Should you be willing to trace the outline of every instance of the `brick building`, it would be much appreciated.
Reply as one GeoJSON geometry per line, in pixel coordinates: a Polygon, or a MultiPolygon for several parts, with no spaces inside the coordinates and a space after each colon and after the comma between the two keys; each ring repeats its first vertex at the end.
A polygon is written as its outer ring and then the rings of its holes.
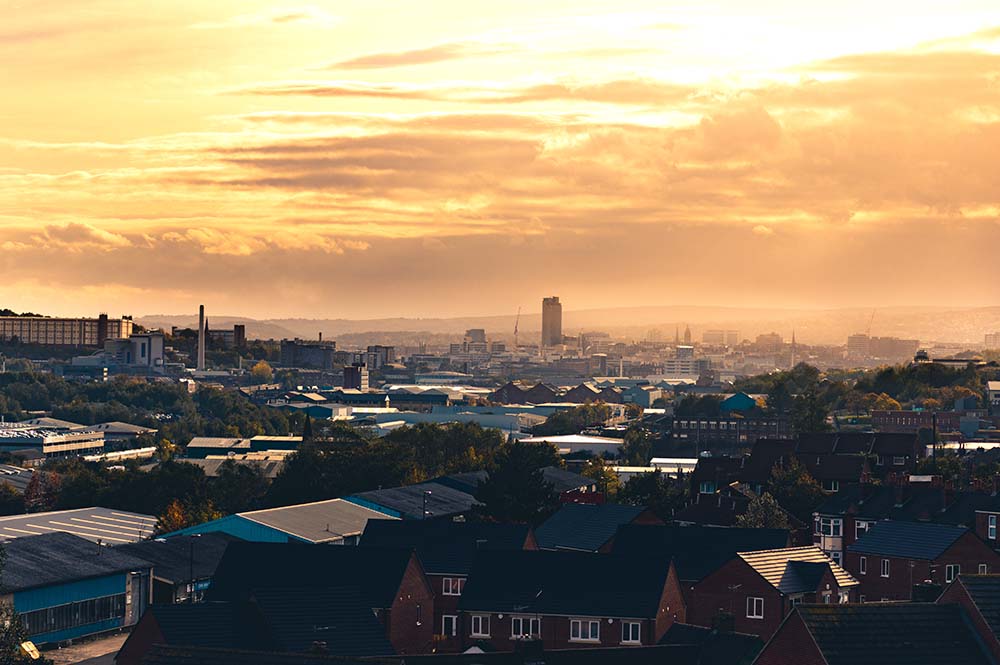
{"type": "Polygon", "coordinates": [[[938,604],[956,604],[962,607],[996,662],[1000,662],[1000,575],[970,575],[962,574],[948,587],[937,601],[938,604]]]}

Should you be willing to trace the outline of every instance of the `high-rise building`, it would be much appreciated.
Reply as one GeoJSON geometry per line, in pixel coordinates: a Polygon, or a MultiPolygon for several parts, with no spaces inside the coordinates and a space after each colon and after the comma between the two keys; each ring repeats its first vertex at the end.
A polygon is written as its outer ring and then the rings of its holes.
{"type": "Polygon", "coordinates": [[[17,340],[25,344],[35,344],[49,346],[80,346],[103,347],[106,340],[126,338],[133,333],[133,322],[130,316],[112,320],[104,313],[97,318],[55,318],[36,316],[0,316],[0,340],[7,341],[17,340]]]}
{"type": "Polygon", "coordinates": [[[708,345],[729,346],[734,347],[739,345],[739,330],[730,330],[714,329],[704,331],[702,335],[702,343],[708,345]]]}
{"type": "Polygon", "coordinates": [[[365,392],[369,390],[369,373],[366,365],[361,363],[349,365],[344,367],[343,374],[343,387],[346,389],[355,389],[365,392]]]}
{"type": "Polygon", "coordinates": [[[544,298],[542,304],[542,347],[552,347],[562,344],[563,333],[562,332],[562,307],[558,297],[553,296],[544,298]]]}
{"type": "Polygon", "coordinates": [[[991,334],[986,334],[984,337],[984,345],[986,349],[1000,349],[1000,332],[995,332],[991,334]]]}

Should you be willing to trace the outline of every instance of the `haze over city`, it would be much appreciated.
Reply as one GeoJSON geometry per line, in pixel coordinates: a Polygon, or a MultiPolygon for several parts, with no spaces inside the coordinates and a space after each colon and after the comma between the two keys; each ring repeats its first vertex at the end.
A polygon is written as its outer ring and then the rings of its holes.
{"type": "Polygon", "coordinates": [[[996,304],[1000,280],[998,202],[1000,6],[990,1],[922,2],[659,2],[289,3],[186,0],[149,5],[104,0],[7,3],[0,40],[4,102],[0,115],[0,222],[4,279],[0,297],[10,308],[79,316],[110,309],[137,314],[184,314],[208,299],[212,311],[259,318],[445,317],[510,314],[554,291],[576,310],[647,305],[699,305],[810,309],[931,305],[955,308],[996,304]]]}

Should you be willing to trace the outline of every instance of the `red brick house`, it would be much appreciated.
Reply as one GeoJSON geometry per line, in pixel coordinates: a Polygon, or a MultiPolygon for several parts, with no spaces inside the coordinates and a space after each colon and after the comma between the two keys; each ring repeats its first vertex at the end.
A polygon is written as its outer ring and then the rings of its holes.
{"type": "Polygon", "coordinates": [[[790,614],[754,661],[754,665],[910,665],[935,663],[945,665],[992,665],[993,661],[961,607],[954,605],[939,605],[928,603],[880,603],[861,605],[800,605],[790,614]]]}
{"type": "Polygon", "coordinates": [[[369,520],[359,547],[390,547],[414,549],[417,554],[434,595],[433,630],[436,651],[446,652],[458,650],[460,645],[458,618],[458,608],[469,573],[476,556],[482,551],[512,551],[537,549],[534,536],[529,526],[437,520],[369,520]]]}
{"type": "Polygon", "coordinates": [[[860,601],[901,600],[914,600],[913,587],[919,584],[931,584],[943,587],[956,579],[960,573],[988,573],[1000,571],[1000,556],[968,529],[964,527],[942,524],[885,520],[876,523],[858,540],[847,548],[844,567],[860,582],[860,601]]]}
{"type": "Polygon", "coordinates": [[[236,542],[230,544],[217,569],[211,586],[206,596],[206,600],[247,601],[262,590],[297,588],[348,588],[356,590],[363,605],[371,609],[378,618],[393,649],[400,655],[430,652],[433,646],[434,594],[426,578],[423,567],[413,549],[236,542]]]}
{"type": "Polygon", "coordinates": [[[518,552],[482,552],[473,566],[459,603],[461,640],[463,649],[480,644],[497,651],[514,651],[521,640],[540,640],[545,650],[583,647],[655,645],[675,620],[684,621],[684,603],[675,569],[669,562],[655,557],[626,557],[604,554],[557,551],[522,551],[518,552]]]}
{"type": "Polygon", "coordinates": [[[765,640],[771,636],[794,606],[800,603],[818,603],[837,604],[854,601],[858,582],[816,547],[808,546],[741,553],[699,582],[694,588],[687,606],[687,622],[708,627],[718,624],[722,618],[731,619],[733,629],[738,632],[759,635],[765,640]]]}
{"type": "Polygon", "coordinates": [[[958,577],[944,592],[937,601],[938,604],[958,604],[965,610],[977,632],[997,662],[1000,662],[1000,575],[963,575],[958,577]]]}

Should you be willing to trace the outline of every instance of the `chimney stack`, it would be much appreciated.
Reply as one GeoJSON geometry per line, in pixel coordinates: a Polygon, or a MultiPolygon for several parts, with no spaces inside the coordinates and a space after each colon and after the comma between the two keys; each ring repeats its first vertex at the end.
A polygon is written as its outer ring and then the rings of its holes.
{"type": "Polygon", "coordinates": [[[199,309],[198,347],[197,356],[197,371],[205,371],[205,349],[206,345],[205,324],[205,306],[200,304],[199,309]]]}

